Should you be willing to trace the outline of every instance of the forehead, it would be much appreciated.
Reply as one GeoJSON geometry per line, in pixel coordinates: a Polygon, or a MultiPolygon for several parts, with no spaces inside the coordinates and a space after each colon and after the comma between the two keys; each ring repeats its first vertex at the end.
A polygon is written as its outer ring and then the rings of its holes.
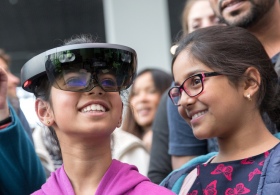
{"type": "Polygon", "coordinates": [[[190,50],[185,49],[179,54],[173,64],[173,69],[172,67],[174,79],[176,83],[181,83],[188,77],[198,73],[212,71],[214,71],[206,65],[201,62],[192,55],[189,51],[190,50]]]}
{"type": "Polygon", "coordinates": [[[9,68],[5,61],[1,58],[0,59],[0,67],[4,68],[6,70],[6,72],[9,68]]]}
{"type": "Polygon", "coordinates": [[[205,17],[209,17],[214,15],[214,13],[212,9],[208,0],[197,0],[192,6],[190,9],[188,19],[190,20],[197,19],[205,17]]]}
{"type": "Polygon", "coordinates": [[[135,79],[133,86],[133,90],[137,90],[142,88],[151,87],[149,86],[154,86],[154,83],[151,72],[146,72],[142,74],[135,79]]]}

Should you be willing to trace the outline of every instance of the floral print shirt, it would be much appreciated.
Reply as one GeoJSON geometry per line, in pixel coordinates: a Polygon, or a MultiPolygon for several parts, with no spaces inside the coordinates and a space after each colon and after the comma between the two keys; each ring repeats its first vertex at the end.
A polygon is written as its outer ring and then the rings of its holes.
{"type": "Polygon", "coordinates": [[[270,150],[263,153],[252,157],[240,160],[226,162],[220,163],[209,163],[201,164],[197,166],[197,177],[189,191],[186,195],[250,195],[256,195],[259,182],[262,171],[263,166],[265,159],[269,156],[270,150]]]}

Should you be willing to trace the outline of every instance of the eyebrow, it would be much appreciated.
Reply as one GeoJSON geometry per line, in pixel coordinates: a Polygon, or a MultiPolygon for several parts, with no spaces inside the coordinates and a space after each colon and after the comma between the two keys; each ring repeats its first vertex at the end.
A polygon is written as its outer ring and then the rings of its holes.
{"type": "MultiPolygon", "coordinates": [[[[188,73],[185,78],[184,81],[188,78],[192,76],[200,73],[210,72],[212,71],[200,69],[196,69],[198,70],[194,70],[188,73]]],[[[180,83],[176,82],[174,82],[175,87],[176,86],[180,86],[180,83]]]]}

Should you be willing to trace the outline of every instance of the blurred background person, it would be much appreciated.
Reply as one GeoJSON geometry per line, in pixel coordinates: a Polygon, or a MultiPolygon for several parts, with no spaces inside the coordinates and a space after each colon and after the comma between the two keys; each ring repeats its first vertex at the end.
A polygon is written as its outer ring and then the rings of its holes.
{"type": "Polygon", "coordinates": [[[35,152],[34,147],[30,139],[26,133],[15,111],[11,105],[7,100],[9,91],[8,87],[9,83],[9,78],[8,74],[10,74],[5,71],[4,67],[0,66],[0,160],[0,171],[1,169],[0,177],[0,194],[6,195],[10,195],[19,194],[26,195],[31,194],[34,190],[38,190],[45,181],[45,176],[43,168],[40,161],[35,152]]]}
{"type": "MultiPolygon", "coordinates": [[[[177,168],[195,156],[207,153],[208,152],[206,140],[193,139],[193,135],[192,130],[179,114],[176,106],[174,106],[168,97],[168,89],[162,97],[153,125],[153,138],[148,176],[152,182],[159,184],[171,171],[177,168]]],[[[182,33],[182,37],[197,29],[215,25],[223,25],[220,21],[218,17],[216,17],[212,9],[208,0],[187,0],[185,4],[181,17],[182,33]]],[[[170,50],[173,55],[177,47],[176,43],[170,50]]],[[[216,150],[215,141],[214,144],[210,145],[212,149],[216,150]]]]}
{"type": "MultiPolygon", "coordinates": [[[[209,0],[187,0],[184,7],[181,18],[182,34],[182,36],[184,36],[191,32],[192,32],[197,29],[206,27],[214,25],[220,25],[221,23],[220,19],[216,16],[210,5],[209,0]]],[[[174,54],[177,47],[176,43],[175,45],[171,47],[171,53],[174,54]]]]}
{"type": "MultiPolygon", "coordinates": [[[[150,154],[151,147],[152,143],[152,137],[153,133],[152,124],[155,117],[156,113],[161,97],[163,93],[170,85],[172,81],[171,75],[161,70],[153,68],[145,69],[138,73],[133,85],[132,85],[128,100],[129,105],[125,111],[123,122],[121,129],[139,138],[144,146],[147,153],[150,154]]],[[[145,159],[139,159],[138,164],[141,164],[141,167],[144,167],[145,172],[146,176],[148,172],[149,160],[145,159]]]]}
{"type": "Polygon", "coordinates": [[[130,106],[128,108],[125,115],[124,122],[122,127],[125,131],[129,132],[138,137],[142,140],[147,150],[150,152],[151,145],[152,139],[152,125],[161,96],[165,90],[169,87],[172,81],[171,75],[161,70],[157,69],[145,69],[138,74],[132,86],[129,97],[128,102],[130,106]]]}
{"type": "Polygon", "coordinates": [[[150,159],[150,155],[143,143],[141,139],[140,139],[134,135],[125,131],[120,128],[116,128],[113,133],[112,136],[111,149],[112,147],[112,158],[128,164],[135,165],[140,173],[145,176],[147,176],[148,169],[147,165],[150,159]]]}
{"type": "Polygon", "coordinates": [[[251,33],[257,37],[264,46],[265,49],[274,64],[276,63],[277,59],[280,55],[280,37],[280,0],[262,0],[240,1],[235,0],[230,2],[224,1],[223,2],[216,0],[209,0],[212,7],[217,16],[222,20],[228,25],[241,27],[247,29],[251,33]]]}
{"type": "Polygon", "coordinates": [[[19,99],[17,95],[17,88],[20,84],[20,81],[18,77],[11,73],[10,68],[11,61],[10,56],[4,51],[5,50],[0,48],[0,67],[2,67],[7,73],[8,81],[8,85],[7,92],[8,100],[11,104],[16,112],[26,132],[32,143],[33,143],[32,134],[32,132],[28,122],[21,109],[19,99]]]}

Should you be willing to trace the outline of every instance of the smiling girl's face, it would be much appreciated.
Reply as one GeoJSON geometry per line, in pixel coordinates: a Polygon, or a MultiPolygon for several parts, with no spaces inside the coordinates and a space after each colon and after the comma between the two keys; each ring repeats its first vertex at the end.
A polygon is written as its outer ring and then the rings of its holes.
{"type": "MultiPolygon", "coordinates": [[[[91,138],[97,137],[101,138],[102,136],[111,137],[107,135],[110,135],[113,131],[120,123],[122,115],[122,103],[121,98],[119,92],[106,92],[98,86],[95,86],[91,91],[87,92],[75,92],[65,91],[52,87],[51,90],[51,105],[48,103],[49,107],[46,111],[46,116],[49,116],[48,120],[54,123],[52,125],[56,131],[57,135],[62,134],[75,135],[76,137],[91,138]]],[[[37,99],[36,105],[40,104],[38,102],[43,100],[37,99]]]]}
{"type": "MultiPolygon", "coordinates": [[[[233,129],[242,123],[243,115],[242,109],[246,101],[241,90],[241,86],[237,87],[230,82],[227,77],[223,75],[212,77],[206,77],[203,82],[204,84],[204,90],[198,96],[190,97],[183,91],[179,103],[182,105],[178,107],[179,112],[184,119],[192,126],[194,134],[198,139],[205,139],[213,137],[222,137],[231,134],[233,129]]],[[[211,72],[215,71],[196,59],[185,48],[177,57],[173,65],[173,73],[176,86],[182,85],[186,78],[199,73],[211,72]]]]}

